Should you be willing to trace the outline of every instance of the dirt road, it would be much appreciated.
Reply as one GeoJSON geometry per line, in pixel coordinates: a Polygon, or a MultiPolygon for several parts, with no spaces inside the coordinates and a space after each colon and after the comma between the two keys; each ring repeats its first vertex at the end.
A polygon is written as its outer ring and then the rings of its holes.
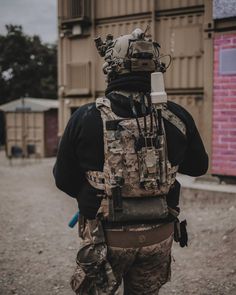
{"type": "MultiPolygon", "coordinates": [[[[22,164],[18,160],[11,168],[1,152],[0,157],[0,281],[0,295],[22,295],[68,295],[72,294],[69,285],[69,279],[74,267],[74,261],[79,241],[78,242],[76,229],[72,230],[67,226],[68,221],[76,210],[76,202],[59,191],[55,188],[52,173],[53,159],[48,159],[36,162],[22,164]]],[[[181,249],[178,245],[174,245],[172,268],[173,272],[172,281],[162,288],[161,295],[173,294],[180,295],[196,294],[201,295],[231,295],[236,294],[236,211],[235,198],[230,197],[207,200],[197,200],[193,201],[183,200],[182,209],[188,220],[190,241],[188,249],[181,249]]]]}

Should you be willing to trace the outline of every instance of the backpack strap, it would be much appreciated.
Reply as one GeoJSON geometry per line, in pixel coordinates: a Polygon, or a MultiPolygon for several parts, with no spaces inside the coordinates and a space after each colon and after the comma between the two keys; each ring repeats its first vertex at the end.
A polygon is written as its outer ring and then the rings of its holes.
{"type": "Polygon", "coordinates": [[[186,127],[182,120],[178,117],[172,112],[169,110],[165,108],[162,111],[162,116],[177,128],[185,135],[186,135],[186,127]]]}
{"type": "Polygon", "coordinates": [[[114,112],[113,112],[111,108],[111,104],[110,100],[105,97],[101,97],[96,99],[96,107],[101,113],[102,119],[105,120],[113,120],[118,119],[118,115],[117,117],[114,112]]]}
{"type": "Polygon", "coordinates": [[[100,97],[96,99],[96,105],[97,109],[100,109],[102,106],[107,108],[110,109],[111,109],[111,104],[110,100],[105,97],[100,97]]]}
{"type": "MultiPolygon", "coordinates": [[[[119,118],[112,110],[111,108],[111,104],[110,100],[105,97],[100,97],[96,99],[96,108],[100,111],[103,123],[104,132],[106,132],[105,125],[106,121],[113,120],[115,120],[119,118]]],[[[87,171],[85,174],[87,180],[90,184],[90,185],[99,190],[105,190],[104,172],[100,171],[87,171]]]]}
{"type": "MultiPolygon", "coordinates": [[[[111,108],[111,104],[110,100],[105,97],[101,97],[96,99],[96,105],[97,109],[101,111],[101,114],[104,114],[106,118],[106,119],[113,120],[119,119],[119,117],[113,112],[111,108]]],[[[181,119],[168,109],[167,108],[163,108],[162,112],[162,116],[172,124],[178,129],[185,135],[186,135],[186,127],[184,123],[181,119]]]]}

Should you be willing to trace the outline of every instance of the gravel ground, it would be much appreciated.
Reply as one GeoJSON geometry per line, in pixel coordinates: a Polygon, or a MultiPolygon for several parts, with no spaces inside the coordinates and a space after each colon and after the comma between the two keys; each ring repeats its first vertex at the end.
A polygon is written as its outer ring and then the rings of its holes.
{"type": "MultiPolygon", "coordinates": [[[[0,243],[0,295],[16,294],[21,295],[69,295],[75,294],[70,290],[69,279],[75,264],[75,258],[79,242],[76,229],[72,230],[66,225],[76,210],[76,202],[55,188],[52,176],[52,167],[55,159],[15,161],[11,167],[1,151],[0,156],[0,243]]],[[[172,294],[181,295],[195,294],[202,295],[215,295],[236,294],[236,212],[235,197],[218,198],[190,200],[182,199],[182,211],[187,219],[190,240],[189,247],[182,249],[176,244],[174,244],[172,266],[172,281],[162,288],[160,295],[172,294]]]]}

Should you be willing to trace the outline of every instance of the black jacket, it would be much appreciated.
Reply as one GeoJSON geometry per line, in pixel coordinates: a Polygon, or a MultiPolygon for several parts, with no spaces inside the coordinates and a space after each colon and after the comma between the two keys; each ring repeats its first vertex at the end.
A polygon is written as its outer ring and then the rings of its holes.
{"type": "MultiPolygon", "coordinates": [[[[98,198],[96,197],[97,191],[89,184],[85,178],[85,172],[89,170],[97,170],[102,171],[104,162],[103,131],[102,120],[99,112],[96,108],[95,103],[91,103],[78,108],[70,119],[65,130],[60,142],[56,163],[53,171],[57,187],[72,197],[77,198],[79,202],[79,207],[81,214],[90,219],[94,218],[100,205],[98,198]]],[[[168,108],[185,123],[187,130],[187,134],[186,138],[174,125],[164,119],[168,148],[168,156],[172,165],[179,165],[179,173],[186,174],[192,176],[199,176],[205,174],[208,168],[208,157],[198,131],[191,115],[182,107],[173,102],[168,101],[168,108]]],[[[112,109],[119,117],[133,117],[129,102],[126,98],[115,95],[112,92],[107,96],[111,102],[112,109]]],[[[167,197],[167,202],[170,207],[174,208],[178,206],[180,190],[180,184],[176,181],[174,187],[169,193],[167,197]]],[[[141,112],[139,103],[135,103],[140,117],[141,112]]]]}

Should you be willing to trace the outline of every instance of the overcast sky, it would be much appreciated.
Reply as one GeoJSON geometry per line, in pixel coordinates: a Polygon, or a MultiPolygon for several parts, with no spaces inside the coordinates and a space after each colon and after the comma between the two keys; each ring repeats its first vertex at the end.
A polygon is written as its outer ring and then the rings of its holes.
{"type": "Polygon", "coordinates": [[[22,25],[25,33],[32,35],[36,34],[40,36],[43,42],[48,42],[50,43],[56,41],[57,37],[57,0],[0,0],[0,34],[5,34],[5,24],[13,24],[22,25]]]}

